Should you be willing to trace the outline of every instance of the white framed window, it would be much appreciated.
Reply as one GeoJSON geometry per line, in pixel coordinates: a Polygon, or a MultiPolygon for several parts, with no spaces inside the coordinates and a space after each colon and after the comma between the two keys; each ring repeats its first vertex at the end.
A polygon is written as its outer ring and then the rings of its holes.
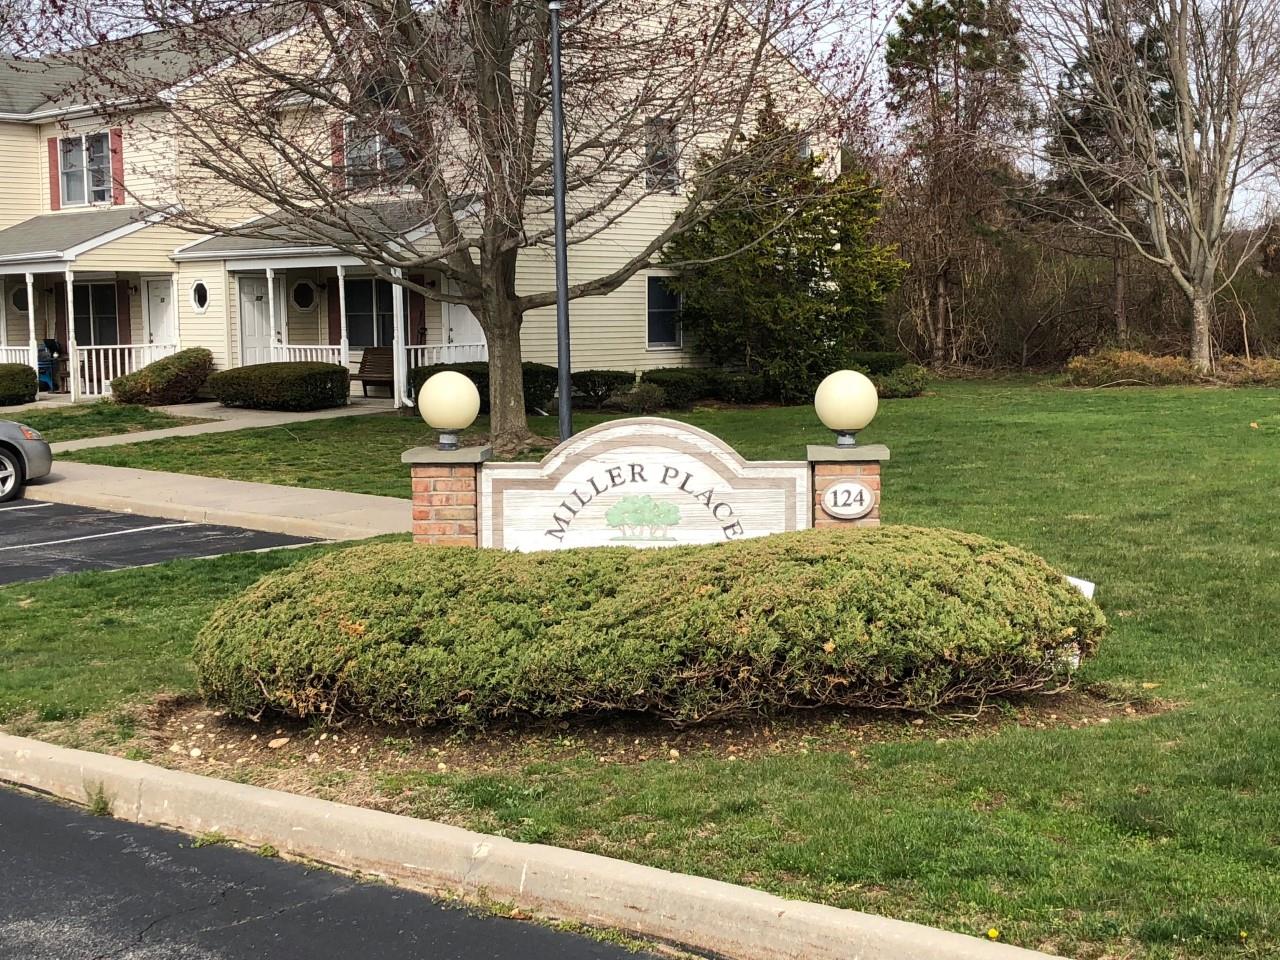
{"type": "Polygon", "coordinates": [[[647,281],[647,344],[650,349],[667,349],[680,348],[682,341],[682,333],[680,323],[680,311],[681,303],[679,294],[669,285],[668,278],[663,276],[648,276],[647,281]]]}
{"type": "MultiPolygon", "coordinates": [[[[406,165],[405,158],[392,142],[393,138],[380,131],[362,128],[356,121],[348,120],[344,130],[345,158],[348,185],[352,187],[373,187],[394,182],[406,165]]],[[[401,120],[393,122],[396,138],[408,137],[408,128],[401,120]]]]}
{"type": "Polygon", "coordinates": [[[292,305],[298,312],[311,312],[317,308],[319,300],[319,292],[314,282],[308,279],[300,279],[291,286],[290,300],[292,305]]]}
{"type": "Polygon", "coordinates": [[[94,134],[65,136],[59,139],[59,166],[60,206],[77,206],[110,202],[112,197],[110,162],[110,138],[107,132],[94,134]]]}
{"type": "Polygon", "coordinates": [[[118,320],[117,291],[114,283],[75,283],[73,287],[73,309],[75,338],[77,343],[84,346],[113,345],[118,343],[118,320]]]}
{"type": "Polygon", "coordinates": [[[678,147],[678,134],[676,122],[668,118],[658,117],[648,121],[646,145],[646,181],[649,188],[676,192],[680,182],[678,147]]]}
{"type": "Polygon", "coordinates": [[[206,312],[209,302],[209,291],[206,283],[202,280],[196,280],[191,284],[190,291],[190,302],[193,309],[197,314],[202,314],[206,312]]]}
{"type": "Polygon", "coordinates": [[[19,285],[12,288],[9,295],[9,305],[16,312],[24,315],[28,313],[29,306],[28,299],[28,288],[24,285],[19,285]]]}
{"type": "Polygon", "coordinates": [[[354,348],[392,346],[394,321],[393,298],[397,291],[390,282],[379,278],[348,278],[345,282],[349,345],[354,348]]]}

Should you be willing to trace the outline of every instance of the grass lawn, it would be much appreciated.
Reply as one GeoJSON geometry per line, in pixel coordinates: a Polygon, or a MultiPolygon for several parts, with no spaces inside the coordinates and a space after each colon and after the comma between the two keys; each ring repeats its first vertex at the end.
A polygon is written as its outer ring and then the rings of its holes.
{"type": "MultiPolygon", "coordinates": [[[[734,758],[714,748],[628,763],[602,763],[592,750],[530,761],[517,770],[422,763],[383,781],[380,788],[414,813],[979,934],[994,925],[1012,942],[1085,958],[1280,957],[1280,665],[1275,636],[1280,617],[1280,566],[1275,479],[1280,470],[1280,392],[1257,389],[1070,390],[1028,383],[947,383],[926,399],[886,402],[863,440],[888,442],[894,454],[885,472],[885,521],[948,526],[998,537],[1037,551],[1069,573],[1093,579],[1115,630],[1083,680],[1143,690],[1174,705],[1161,713],[1083,726],[1006,726],[982,736],[930,722],[929,733],[734,758]]],[[[0,588],[0,710],[25,714],[108,713],[129,696],[190,685],[184,656],[196,624],[215,601],[293,553],[184,564],[0,588]]],[[[365,417],[87,452],[97,461],[182,470],[184,462],[238,477],[321,486],[325,480],[368,493],[407,494],[399,452],[426,439],[425,429],[410,418],[365,417]]],[[[824,435],[808,408],[693,413],[686,418],[722,436],[750,458],[796,457],[824,435]]]]}
{"type": "Polygon", "coordinates": [[[202,418],[174,416],[142,406],[121,404],[106,400],[88,404],[79,404],[62,409],[36,408],[9,416],[41,432],[50,443],[167,428],[208,421],[202,418]]]}

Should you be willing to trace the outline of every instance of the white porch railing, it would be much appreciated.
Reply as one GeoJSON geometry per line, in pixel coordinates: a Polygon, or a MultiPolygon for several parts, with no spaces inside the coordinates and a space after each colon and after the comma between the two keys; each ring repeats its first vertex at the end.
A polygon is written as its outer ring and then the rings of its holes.
{"type": "Polygon", "coordinates": [[[27,343],[20,346],[6,346],[0,347],[0,364],[21,364],[26,365],[30,364],[31,358],[30,347],[27,343]]]}
{"type": "Polygon", "coordinates": [[[272,359],[277,362],[319,362],[335,364],[342,364],[342,354],[341,347],[337,345],[309,345],[275,344],[272,348],[272,359]]]}
{"type": "Polygon", "coordinates": [[[75,357],[72,362],[78,368],[80,395],[89,397],[110,395],[112,379],[131,373],[163,357],[174,354],[178,348],[177,344],[134,344],[127,345],[87,346],[77,345],[75,357]]]}
{"type": "Polygon", "coordinates": [[[409,368],[442,364],[451,364],[469,362],[483,362],[488,360],[487,343],[454,343],[451,344],[408,345],[409,368]]]}

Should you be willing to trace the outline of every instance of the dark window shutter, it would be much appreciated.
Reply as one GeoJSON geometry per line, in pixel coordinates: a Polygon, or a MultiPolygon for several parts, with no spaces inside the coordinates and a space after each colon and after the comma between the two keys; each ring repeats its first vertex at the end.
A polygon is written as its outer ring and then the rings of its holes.
{"type": "Polygon", "coordinates": [[[117,278],[116,283],[117,318],[117,342],[122,345],[131,343],[132,330],[131,317],[131,301],[128,281],[123,278],[117,278]]]}
{"type": "Polygon", "coordinates": [[[123,143],[122,128],[116,127],[110,130],[109,139],[109,145],[112,187],[112,202],[117,205],[124,204],[126,200],[124,181],[123,143]]]}
{"type": "Polygon", "coordinates": [[[48,152],[48,172],[51,210],[56,211],[60,209],[60,174],[59,143],[58,138],[48,138],[47,142],[48,152]]]}
{"type": "Polygon", "coordinates": [[[68,324],[66,298],[66,283],[55,284],[54,297],[55,321],[55,338],[64,352],[68,349],[68,324]]]}
{"type": "Polygon", "coordinates": [[[335,189],[341,190],[345,185],[345,139],[344,122],[335,120],[331,125],[331,150],[332,184],[335,189]]]}
{"type": "MultiPolygon", "coordinates": [[[[422,294],[416,291],[408,291],[408,344],[415,345],[426,343],[426,299],[422,294]]],[[[425,286],[425,277],[421,275],[416,275],[409,278],[412,282],[425,286]]]]}
{"type": "Polygon", "coordinates": [[[329,344],[334,345],[339,344],[341,340],[341,304],[337,277],[329,277],[326,282],[326,290],[329,344]]]}

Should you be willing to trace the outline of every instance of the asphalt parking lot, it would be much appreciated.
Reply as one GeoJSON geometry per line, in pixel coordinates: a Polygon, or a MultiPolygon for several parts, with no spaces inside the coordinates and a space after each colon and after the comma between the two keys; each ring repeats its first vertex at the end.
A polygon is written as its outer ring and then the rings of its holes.
{"type": "Polygon", "coordinates": [[[198,558],[314,542],[306,538],[231,527],[126,514],[32,500],[19,500],[0,505],[0,584],[43,579],[74,572],[127,569],[182,558],[198,558]]]}

